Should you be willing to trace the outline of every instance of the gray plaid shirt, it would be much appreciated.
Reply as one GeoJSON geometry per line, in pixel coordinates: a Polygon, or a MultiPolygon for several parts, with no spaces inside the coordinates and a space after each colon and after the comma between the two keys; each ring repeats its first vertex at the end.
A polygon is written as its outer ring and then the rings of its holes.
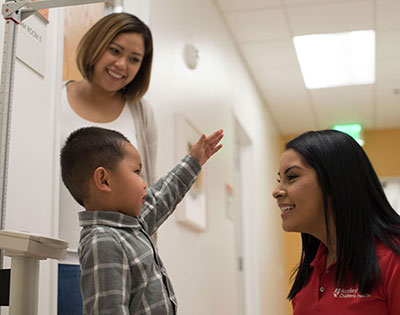
{"type": "Polygon", "coordinates": [[[175,294],[163,264],[152,241],[151,236],[172,213],[176,206],[182,199],[193,183],[200,170],[200,166],[196,160],[188,155],[170,172],[148,189],[146,200],[138,217],[132,217],[117,212],[97,211],[84,211],[79,213],[80,224],[82,228],[78,253],[81,267],[81,288],[83,300],[83,314],[110,314],[114,315],[127,314],[146,314],[157,315],[176,314],[177,303],[175,294]]]}

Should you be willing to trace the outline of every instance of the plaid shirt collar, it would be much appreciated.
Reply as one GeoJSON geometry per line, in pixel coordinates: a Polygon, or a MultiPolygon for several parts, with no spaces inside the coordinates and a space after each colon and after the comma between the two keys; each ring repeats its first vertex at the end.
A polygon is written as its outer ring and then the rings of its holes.
{"type": "Polygon", "coordinates": [[[129,216],[118,212],[108,211],[83,211],[79,213],[79,219],[81,227],[86,227],[94,225],[103,225],[112,227],[138,229],[142,228],[138,217],[129,216]]]}

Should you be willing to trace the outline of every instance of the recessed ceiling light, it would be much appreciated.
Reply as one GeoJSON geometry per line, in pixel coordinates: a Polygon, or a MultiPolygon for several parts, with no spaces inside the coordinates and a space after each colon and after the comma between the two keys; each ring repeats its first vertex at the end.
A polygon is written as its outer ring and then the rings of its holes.
{"type": "Polygon", "coordinates": [[[328,87],[352,85],[373,84],[375,81],[375,31],[371,30],[364,30],[341,33],[319,34],[297,36],[293,39],[301,70],[307,89],[325,88],[328,87]]]}

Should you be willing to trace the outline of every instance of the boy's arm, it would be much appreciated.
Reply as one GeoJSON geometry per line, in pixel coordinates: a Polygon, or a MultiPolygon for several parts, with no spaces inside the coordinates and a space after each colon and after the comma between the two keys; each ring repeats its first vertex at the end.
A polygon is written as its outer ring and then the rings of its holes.
{"type": "Polygon", "coordinates": [[[151,236],[158,228],[172,213],[178,204],[183,198],[194,182],[201,169],[200,165],[194,158],[189,155],[187,155],[176,167],[165,176],[161,178],[147,190],[146,201],[139,216],[144,222],[146,230],[151,236]]]}
{"type": "Polygon", "coordinates": [[[193,145],[188,155],[170,172],[159,180],[152,186],[148,190],[148,194],[146,198],[146,202],[142,209],[140,216],[144,221],[148,232],[151,236],[158,228],[169,216],[173,212],[177,205],[183,198],[194,182],[201,168],[211,156],[217,152],[223,146],[219,143],[223,136],[223,131],[219,130],[207,137],[203,134],[197,143],[193,145]]]}
{"type": "Polygon", "coordinates": [[[102,236],[95,235],[92,240],[80,249],[81,281],[81,288],[83,303],[83,314],[97,315],[106,314],[112,314],[116,315],[125,314],[129,314],[129,306],[131,287],[131,282],[129,263],[120,243],[111,236],[102,234],[102,236]]]}

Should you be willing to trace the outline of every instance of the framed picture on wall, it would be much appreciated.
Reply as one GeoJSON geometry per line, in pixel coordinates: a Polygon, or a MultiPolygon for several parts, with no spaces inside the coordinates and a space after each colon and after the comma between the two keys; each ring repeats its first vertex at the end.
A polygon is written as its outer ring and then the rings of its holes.
{"type": "MultiPolygon", "coordinates": [[[[207,227],[207,200],[205,182],[205,176],[204,169],[202,169],[198,176],[198,178],[177,208],[176,213],[176,217],[178,222],[196,231],[205,231],[207,227]]],[[[175,116],[176,136],[176,154],[178,161],[189,152],[193,144],[197,142],[201,135],[201,132],[196,128],[192,122],[187,119],[184,115],[180,114],[175,116]]]]}

